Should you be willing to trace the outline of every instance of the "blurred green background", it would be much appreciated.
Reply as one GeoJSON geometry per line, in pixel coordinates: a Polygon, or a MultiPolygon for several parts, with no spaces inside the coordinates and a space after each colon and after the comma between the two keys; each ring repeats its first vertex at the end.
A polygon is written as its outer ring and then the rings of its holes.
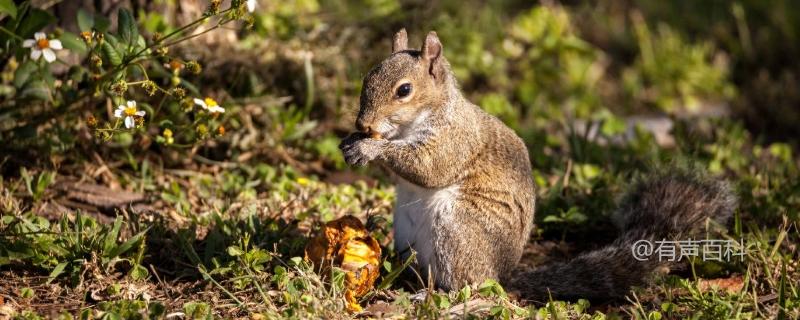
{"type": "MultiPolygon", "coordinates": [[[[351,128],[362,75],[389,53],[390,36],[403,26],[409,30],[412,46],[418,46],[427,30],[436,30],[466,95],[530,139],[540,130],[582,119],[606,119],[606,131],[623,130],[613,116],[644,115],[666,115],[681,118],[724,116],[738,120],[758,139],[796,144],[800,97],[798,90],[798,12],[791,1],[596,1],[395,1],[391,0],[341,1],[300,0],[296,1],[260,1],[249,31],[221,30],[222,35],[212,33],[169,52],[198,60],[205,67],[201,75],[184,79],[183,85],[200,88],[198,94],[216,95],[225,102],[247,108],[247,104],[258,104],[267,116],[255,128],[272,132],[264,138],[273,145],[303,137],[327,141],[313,148],[319,153],[335,158],[331,133],[339,135],[351,128]]],[[[135,1],[115,3],[70,1],[50,3],[45,9],[57,27],[78,34],[80,30],[75,17],[79,10],[110,17],[111,26],[116,24],[114,12],[120,7],[131,7],[146,36],[168,32],[206,10],[205,1],[135,1]]],[[[0,121],[1,138],[22,145],[15,151],[27,151],[32,144],[44,150],[69,150],[76,141],[64,124],[102,109],[102,98],[82,104],[76,112],[50,112],[45,110],[4,111],[0,121]],[[43,114],[61,119],[41,133],[41,124],[27,121],[43,114]],[[45,134],[48,146],[40,145],[45,134]]],[[[10,109],[26,88],[13,81],[15,70],[9,66],[10,51],[5,51],[4,104],[10,109]]],[[[232,116],[229,132],[243,127],[242,120],[232,116]]],[[[68,72],[63,68],[53,68],[56,75],[68,72]]],[[[196,141],[187,134],[184,141],[196,141]]],[[[180,116],[164,113],[165,118],[180,116]]],[[[169,73],[161,81],[169,81],[169,73]]]]}

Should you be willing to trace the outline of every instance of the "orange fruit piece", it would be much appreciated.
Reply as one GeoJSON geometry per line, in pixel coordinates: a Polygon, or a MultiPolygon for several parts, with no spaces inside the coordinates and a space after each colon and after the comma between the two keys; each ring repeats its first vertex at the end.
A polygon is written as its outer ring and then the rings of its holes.
{"type": "Polygon", "coordinates": [[[316,271],[325,276],[329,274],[331,266],[336,266],[345,271],[345,297],[348,303],[348,309],[354,313],[362,310],[357,300],[372,289],[380,272],[379,266],[381,253],[381,249],[377,241],[371,237],[361,221],[352,216],[346,216],[339,219],[326,223],[320,231],[307,245],[305,249],[305,258],[314,264],[316,271]]]}

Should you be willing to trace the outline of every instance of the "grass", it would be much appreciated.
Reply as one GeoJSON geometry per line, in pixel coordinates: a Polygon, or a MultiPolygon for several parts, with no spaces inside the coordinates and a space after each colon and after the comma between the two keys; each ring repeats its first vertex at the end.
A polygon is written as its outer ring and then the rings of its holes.
{"type": "MultiPolygon", "coordinates": [[[[143,195],[142,201],[115,206],[111,209],[86,202],[79,206],[80,195],[66,194],[61,185],[70,181],[91,184],[99,179],[90,175],[97,170],[92,162],[77,163],[51,171],[23,169],[18,178],[4,178],[0,187],[0,290],[3,302],[0,312],[19,318],[55,317],[70,318],[161,318],[179,313],[192,318],[242,317],[263,318],[343,318],[358,317],[485,318],[599,319],[612,318],[663,319],[684,318],[796,318],[800,311],[797,211],[797,160],[782,153],[780,145],[763,146],[734,139],[698,140],[677,134],[678,149],[656,147],[647,161],[687,156],[713,170],[718,162],[725,176],[736,184],[741,204],[726,238],[745,240],[744,260],[719,263],[695,261],[686,269],[655,280],[654,285],[632,291],[627,302],[595,304],[587,300],[530,305],[507,293],[493,281],[450,292],[436,291],[407,272],[392,280],[402,265],[391,248],[391,207],[394,195],[390,183],[349,171],[346,183],[336,184],[314,175],[306,175],[288,166],[270,166],[256,162],[206,164],[190,169],[168,169],[142,158],[135,166],[120,160],[104,173],[113,178],[110,182],[143,195]],[[302,258],[304,245],[321,223],[349,214],[363,219],[383,248],[382,285],[362,299],[363,314],[350,314],[346,311],[341,270],[323,280],[302,258]]],[[[607,212],[616,194],[624,189],[625,179],[638,173],[634,164],[646,161],[640,156],[620,156],[620,148],[580,139],[575,144],[593,152],[593,158],[578,162],[567,154],[562,164],[536,170],[539,191],[538,230],[522,262],[559,259],[608,240],[607,212]]],[[[735,134],[737,125],[719,125],[716,133],[735,134]]],[[[633,153],[642,141],[633,141],[621,150],[633,153]]],[[[108,199],[116,198],[113,191],[105,191],[108,199]]]]}

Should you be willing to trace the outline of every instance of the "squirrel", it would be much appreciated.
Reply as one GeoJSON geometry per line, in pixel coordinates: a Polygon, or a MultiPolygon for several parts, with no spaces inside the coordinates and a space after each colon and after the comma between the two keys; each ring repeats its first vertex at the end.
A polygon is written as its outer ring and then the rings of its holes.
{"type": "Polygon", "coordinates": [[[409,49],[406,29],[402,29],[393,36],[392,54],[368,72],[363,80],[359,110],[355,124],[357,130],[342,140],[340,147],[347,163],[356,166],[374,163],[392,175],[396,183],[396,201],[393,217],[394,247],[404,260],[413,249],[417,254],[417,268],[440,289],[451,290],[490,279],[495,279],[517,291],[527,300],[555,298],[615,299],[624,297],[632,286],[643,285],[654,271],[671,266],[669,262],[635,260],[630,247],[638,240],[676,239],[694,234],[707,218],[724,223],[737,205],[728,184],[690,172],[675,172],[653,176],[637,183],[623,200],[617,213],[622,233],[611,245],[582,254],[568,262],[545,265],[531,271],[515,272],[533,228],[535,201],[535,187],[527,148],[522,139],[501,121],[467,100],[463,95],[444,55],[442,44],[434,30],[427,34],[420,50],[409,49]]]}

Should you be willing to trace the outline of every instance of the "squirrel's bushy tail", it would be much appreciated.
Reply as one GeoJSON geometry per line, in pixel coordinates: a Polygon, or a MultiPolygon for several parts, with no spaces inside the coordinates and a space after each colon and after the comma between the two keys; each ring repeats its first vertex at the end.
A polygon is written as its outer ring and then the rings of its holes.
{"type": "Polygon", "coordinates": [[[541,302],[548,301],[550,297],[571,300],[582,298],[593,300],[607,300],[623,298],[633,286],[643,285],[657,269],[671,266],[671,262],[659,260],[657,255],[643,261],[637,260],[632,253],[632,247],[638,240],[647,240],[653,243],[659,240],[687,240],[697,236],[697,232],[703,229],[707,218],[724,224],[735,210],[736,200],[727,183],[687,171],[677,170],[669,173],[662,173],[638,181],[623,199],[617,213],[623,234],[608,246],[582,254],[568,262],[545,265],[534,270],[517,275],[512,283],[513,288],[519,290],[522,298],[541,302]]]}

